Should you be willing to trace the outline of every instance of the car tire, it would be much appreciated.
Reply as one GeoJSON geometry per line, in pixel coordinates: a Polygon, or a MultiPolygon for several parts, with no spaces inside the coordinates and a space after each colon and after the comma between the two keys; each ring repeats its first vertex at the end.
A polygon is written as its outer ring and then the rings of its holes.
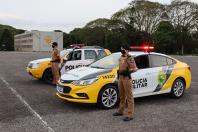
{"type": "Polygon", "coordinates": [[[171,93],[170,92],[171,97],[176,98],[181,98],[184,94],[186,86],[185,85],[184,81],[181,79],[176,79],[173,84],[172,86],[171,93]]]}
{"type": "Polygon", "coordinates": [[[104,87],[99,93],[97,104],[100,108],[106,109],[110,109],[114,107],[118,104],[119,100],[119,93],[117,87],[112,85],[108,85],[104,87]]]}
{"type": "Polygon", "coordinates": [[[48,83],[52,83],[53,77],[51,67],[50,69],[46,69],[44,73],[42,78],[44,82],[48,83]]]}

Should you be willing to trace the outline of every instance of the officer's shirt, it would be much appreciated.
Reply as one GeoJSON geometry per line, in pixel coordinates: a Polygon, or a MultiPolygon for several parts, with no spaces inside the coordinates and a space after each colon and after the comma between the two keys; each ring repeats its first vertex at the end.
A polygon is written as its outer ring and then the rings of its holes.
{"type": "Polygon", "coordinates": [[[135,61],[133,57],[128,55],[129,56],[124,56],[122,55],[119,60],[119,71],[124,71],[128,69],[130,72],[136,71],[137,69],[135,61]]]}
{"type": "Polygon", "coordinates": [[[54,61],[58,59],[60,59],[60,53],[58,49],[53,49],[52,54],[52,61],[54,61]]]}

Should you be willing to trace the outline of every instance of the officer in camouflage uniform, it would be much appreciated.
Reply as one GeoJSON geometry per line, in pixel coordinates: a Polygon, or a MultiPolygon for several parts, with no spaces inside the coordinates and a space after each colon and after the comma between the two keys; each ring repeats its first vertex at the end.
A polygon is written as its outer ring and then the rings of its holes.
{"type": "Polygon", "coordinates": [[[52,84],[55,85],[56,85],[58,81],[60,76],[59,73],[59,66],[61,61],[60,56],[60,52],[57,47],[58,47],[58,43],[57,42],[53,42],[52,45],[52,50],[53,48],[52,53],[52,61],[51,59],[52,67],[52,71],[53,79],[52,84]]]}
{"type": "Polygon", "coordinates": [[[137,71],[136,63],[135,62],[133,57],[128,54],[130,47],[126,45],[121,47],[121,51],[122,55],[119,60],[118,80],[119,91],[120,95],[120,102],[118,112],[114,113],[113,116],[122,116],[124,113],[125,106],[126,104],[126,99],[127,101],[128,111],[128,115],[122,120],[126,121],[129,121],[133,119],[134,113],[134,100],[132,92],[132,84],[131,73],[137,71]]]}

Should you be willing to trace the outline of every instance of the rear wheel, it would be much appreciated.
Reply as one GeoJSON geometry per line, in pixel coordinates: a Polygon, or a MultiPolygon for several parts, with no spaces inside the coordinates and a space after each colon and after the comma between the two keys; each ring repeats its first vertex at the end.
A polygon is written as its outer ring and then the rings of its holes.
{"type": "Polygon", "coordinates": [[[176,79],[173,84],[170,95],[175,98],[179,98],[182,97],[185,91],[185,84],[183,80],[181,79],[176,79]]]}
{"type": "Polygon", "coordinates": [[[110,109],[116,106],[118,102],[119,98],[118,91],[117,87],[112,85],[108,85],[104,87],[100,92],[98,98],[98,105],[100,108],[109,109],[110,109]]]}
{"type": "Polygon", "coordinates": [[[53,78],[52,71],[51,69],[46,69],[43,75],[43,79],[42,77],[43,81],[45,81],[47,83],[52,83],[53,78]]]}

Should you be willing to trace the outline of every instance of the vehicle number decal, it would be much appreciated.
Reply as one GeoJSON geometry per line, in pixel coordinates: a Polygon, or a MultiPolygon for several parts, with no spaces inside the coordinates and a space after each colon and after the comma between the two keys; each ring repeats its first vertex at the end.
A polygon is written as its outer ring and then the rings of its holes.
{"type": "Polygon", "coordinates": [[[103,79],[105,79],[115,78],[115,75],[106,75],[101,77],[103,77],[103,79]]]}

